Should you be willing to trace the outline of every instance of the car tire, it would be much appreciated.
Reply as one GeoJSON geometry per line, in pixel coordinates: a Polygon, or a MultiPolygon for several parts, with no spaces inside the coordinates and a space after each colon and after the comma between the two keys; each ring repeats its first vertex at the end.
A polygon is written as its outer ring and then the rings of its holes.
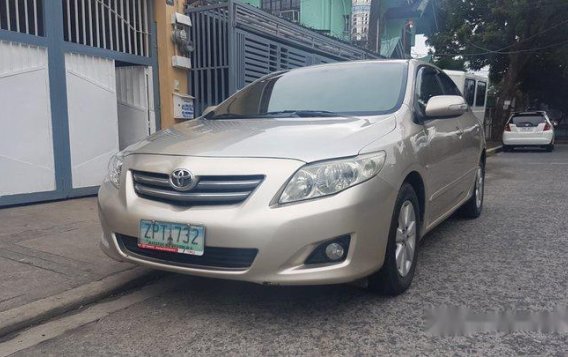
{"type": "Polygon", "coordinates": [[[477,171],[475,180],[475,184],[471,198],[460,208],[459,213],[462,217],[470,219],[474,219],[479,217],[482,211],[484,198],[485,170],[485,166],[483,162],[480,162],[477,171]]]}
{"type": "Polygon", "coordinates": [[[503,151],[506,152],[510,152],[512,151],[512,147],[508,145],[503,145],[503,151]]]}
{"type": "Polygon", "coordinates": [[[552,152],[554,149],[554,144],[550,144],[546,146],[546,151],[548,152],[552,152]]]}
{"type": "Polygon", "coordinates": [[[368,282],[368,289],[385,295],[395,296],[401,294],[407,290],[411,284],[414,276],[417,260],[417,256],[418,245],[421,229],[421,219],[419,202],[415,191],[410,184],[406,183],[400,189],[393,212],[384,262],[382,268],[377,272],[369,277],[368,282]]]}

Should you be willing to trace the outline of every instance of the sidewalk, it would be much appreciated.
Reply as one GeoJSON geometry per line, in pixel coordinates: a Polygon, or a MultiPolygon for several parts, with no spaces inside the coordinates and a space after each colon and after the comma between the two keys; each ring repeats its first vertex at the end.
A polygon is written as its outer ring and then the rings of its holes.
{"type": "MultiPolygon", "coordinates": [[[[50,318],[55,311],[60,312],[79,307],[84,302],[92,302],[95,296],[105,296],[136,279],[140,279],[147,275],[148,271],[130,264],[113,261],[101,252],[98,246],[101,233],[98,221],[96,198],[90,197],[64,201],[0,209],[0,316],[6,321],[0,321],[0,330],[5,327],[9,331],[14,329],[6,327],[8,319],[16,320],[27,318],[28,323],[33,316],[29,312],[25,318],[25,312],[33,310],[35,315],[43,314],[43,318],[50,318]]],[[[20,327],[24,321],[19,322],[20,327]]]]}

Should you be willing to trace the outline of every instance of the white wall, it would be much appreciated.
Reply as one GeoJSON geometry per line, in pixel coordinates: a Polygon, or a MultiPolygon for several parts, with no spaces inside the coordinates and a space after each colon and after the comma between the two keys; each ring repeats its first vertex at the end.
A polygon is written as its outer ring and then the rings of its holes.
{"type": "Polygon", "coordinates": [[[55,179],[49,90],[47,49],[33,46],[4,41],[0,41],[0,177],[0,196],[5,195],[50,191],[55,189],[55,179]]]}

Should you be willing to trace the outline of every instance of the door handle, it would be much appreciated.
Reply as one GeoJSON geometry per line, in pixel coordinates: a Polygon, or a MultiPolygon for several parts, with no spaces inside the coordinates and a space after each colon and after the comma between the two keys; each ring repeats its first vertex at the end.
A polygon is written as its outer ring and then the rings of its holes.
{"type": "Polygon", "coordinates": [[[460,127],[456,127],[456,128],[458,132],[457,131],[458,138],[460,138],[461,139],[464,133],[464,132],[460,127]]]}

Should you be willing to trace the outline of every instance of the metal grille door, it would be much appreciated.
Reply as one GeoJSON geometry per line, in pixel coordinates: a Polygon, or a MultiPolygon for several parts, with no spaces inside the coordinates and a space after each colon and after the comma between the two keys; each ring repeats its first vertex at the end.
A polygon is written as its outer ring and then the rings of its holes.
{"type": "Polygon", "coordinates": [[[64,15],[64,33],[65,41],[141,56],[149,56],[149,39],[150,29],[148,13],[148,0],[62,0],[64,15]]]}

